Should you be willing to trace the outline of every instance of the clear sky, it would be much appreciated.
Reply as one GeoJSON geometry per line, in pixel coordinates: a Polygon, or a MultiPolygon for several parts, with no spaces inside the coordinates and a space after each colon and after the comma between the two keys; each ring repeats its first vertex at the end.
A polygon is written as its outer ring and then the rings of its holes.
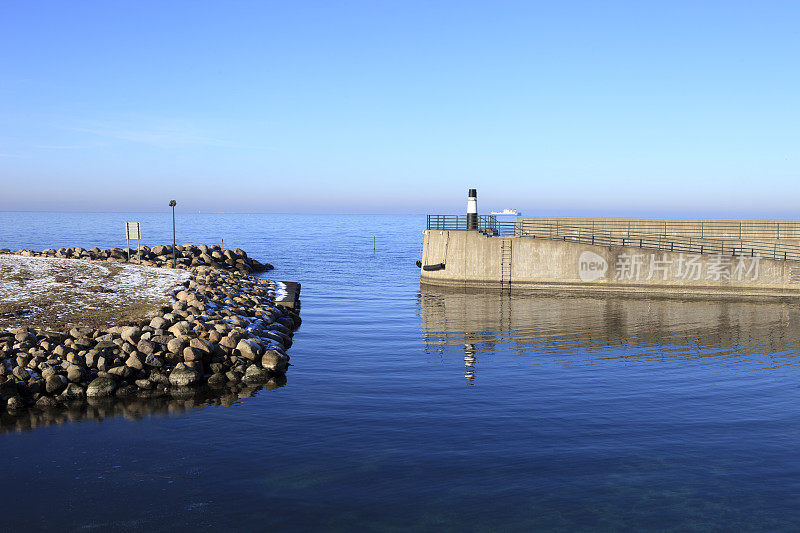
{"type": "Polygon", "coordinates": [[[0,210],[164,211],[169,198],[178,199],[180,210],[229,212],[462,213],[468,187],[478,188],[480,211],[513,207],[532,215],[751,216],[800,218],[800,2],[760,1],[625,2],[399,1],[52,1],[0,0],[0,210]]]}

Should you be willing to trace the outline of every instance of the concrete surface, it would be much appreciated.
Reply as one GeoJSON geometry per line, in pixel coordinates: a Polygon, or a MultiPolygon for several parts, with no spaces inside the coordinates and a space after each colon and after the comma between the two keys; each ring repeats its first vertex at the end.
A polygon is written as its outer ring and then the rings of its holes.
{"type": "Polygon", "coordinates": [[[425,230],[424,235],[422,265],[445,263],[445,269],[436,271],[421,271],[421,284],[460,287],[505,287],[516,290],[576,291],[586,293],[624,293],[638,295],[661,295],[681,297],[710,296],[757,298],[792,298],[800,296],[800,262],[711,254],[693,254],[617,246],[593,246],[570,242],[522,237],[489,237],[476,231],[460,230],[425,230]],[[503,284],[502,241],[511,246],[510,271],[510,281],[503,284]]]}

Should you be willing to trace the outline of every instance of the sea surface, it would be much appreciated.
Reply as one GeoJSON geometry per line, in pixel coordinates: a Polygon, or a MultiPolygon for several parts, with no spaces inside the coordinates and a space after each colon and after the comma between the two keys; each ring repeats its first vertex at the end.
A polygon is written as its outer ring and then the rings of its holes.
{"type": "MultiPolygon", "coordinates": [[[[224,243],[277,266],[269,278],[302,282],[302,326],[296,333],[286,385],[222,406],[165,406],[141,410],[141,416],[73,417],[36,425],[6,422],[0,437],[3,484],[0,518],[3,530],[176,530],[388,531],[423,530],[460,531],[708,531],[797,531],[800,527],[800,312],[796,303],[761,303],[473,293],[420,288],[418,267],[424,216],[334,216],[179,214],[177,221],[178,243],[224,243]]],[[[171,242],[171,214],[0,213],[0,248],[125,247],[123,221],[141,221],[144,245],[171,242]]]]}

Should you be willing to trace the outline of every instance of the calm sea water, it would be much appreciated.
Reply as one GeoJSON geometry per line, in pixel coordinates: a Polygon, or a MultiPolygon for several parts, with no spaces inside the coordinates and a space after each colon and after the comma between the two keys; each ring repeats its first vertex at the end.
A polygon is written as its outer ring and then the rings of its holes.
{"type": "MultiPolygon", "coordinates": [[[[302,327],[296,334],[286,386],[222,407],[193,407],[144,416],[81,420],[0,434],[4,492],[0,502],[3,529],[166,530],[195,527],[216,530],[485,530],[797,530],[800,526],[800,316],[797,305],[479,294],[420,289],[416,266],[425,217],[367,216],[177,215],[179,242],[224,242],[276,265],[271,278],[302,282],[302,327]]],[[[124,246],[123,220],[140,220],[146,245],[171,241],[171,219],[164,215],[0,213],[0,247],[124,246]]]]}

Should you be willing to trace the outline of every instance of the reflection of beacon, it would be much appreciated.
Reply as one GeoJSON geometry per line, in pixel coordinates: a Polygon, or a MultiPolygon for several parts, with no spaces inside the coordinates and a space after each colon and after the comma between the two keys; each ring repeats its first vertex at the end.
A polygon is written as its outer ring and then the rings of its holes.
{"type": "MultiPolygon", "coordinates": [[[[468,383],[473,384],[475,376],[474,367],[476,360],[475,356],[476,352],[474,344],[470,343],[465,343],[464,348],[465,358],[464,356],[465,366],[465,377],[468,381],[468,383]]],[[[470,338],[465,340],[471,340],[470,338]]]]}
{"type": "Polygon", "coordinates": [[[469,189],[468,195],[467,210],[467,230],[478,230],[477,200],[477,196],[476,189],[469,189]]]}

